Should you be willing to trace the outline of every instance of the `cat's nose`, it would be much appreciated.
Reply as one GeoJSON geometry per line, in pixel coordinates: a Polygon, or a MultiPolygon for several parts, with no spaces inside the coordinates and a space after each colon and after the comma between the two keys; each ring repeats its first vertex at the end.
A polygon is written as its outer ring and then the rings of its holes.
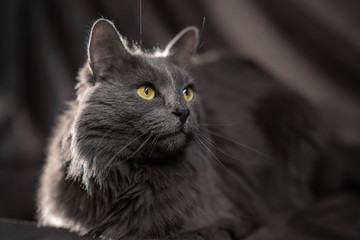
{"type": "Polygon", "coordinates": [[[171,112],[175,115],[180,118],[181,123],[185,123],[190,113],[190,110],[187,108],[178,108],[171,112]]]}

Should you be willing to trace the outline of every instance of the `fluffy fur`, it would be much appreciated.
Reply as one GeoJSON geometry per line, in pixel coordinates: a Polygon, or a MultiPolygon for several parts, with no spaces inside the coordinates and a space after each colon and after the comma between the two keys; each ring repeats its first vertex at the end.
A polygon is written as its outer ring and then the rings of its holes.
{"type": "Polygon", "coordinates": [[[205,134],[199,124],[203,117],[200,97],[196,94],[192,102],[186,102],[181,91],[188,86],[196,87],[185,68],[197,46],[197,30],[192,28],[184,30],[169,44],[163,56],[157,57],[129,52],[111,23],[105,20],[99,20],[93,26],[89,46],[90,63],[80,70],[77,99],[69,104],[69,108],[61,117],[51,143],[38,195],[39,216],[40,224],[67,228],[82,235],[87,234],[114,239],[125,237],[143,238],[164,236],[216,224],[220,219],[220,215],[227,215],[231,209],[226,199],[218,199],[219,191],[214,187],[216,175],[209,166],[208,153],[202,150],[193,139],[199,134],[205,134]],[[157,92],[157,97],[150,101],[143,99],[136,94],[136,89],[144,83],[153,86],[157,92]],[[183,125],[173,112],[180,108],[190,109],[190,115],[183,125]],[[208,210],[221,210],[219,214],[208,210]]]}
{"type": "Polygon", "coordinates": [[[81,70],[78,78],[77,97],[59,119],[54,135],[50,142],[47,159],[41,179],[38,195],[39,225],[67,228],[82,235],[100,236],[107,239],[140,239],[176,236],[188,239],[190,235],[210,239],[229,238],[229,234],[214,235],[214,229],[228,229],[237,237],[242,236],[273,216],[303,206],[310,197],[308,186],[315,157],[313,140],[313,121],[309,120],[308,108],[303,100],[288,93],[287,89],[274,83],[268,76],[253,65],[240,59],[226,58],[220,61],[195,66],[189,74],[189,63],[196,50],[198,42],[198,31],[194,28],[187,28],[172,40],[162,53],[156,55],[138,54],[130,51],[111,22],[101,19],[94,23],[89,43],[89,61],[81,70]],[[152,100],[144,100],[135,91],[144,83],[157,90],[157,96],[152,100]],[[222,129],[223,135],[216,134],[217,126],[208,123],[230,121],[237,121],[232,128],[222,129]],[[189,85],[194,89],[195,95],[193,101],[185,101],[182,90],[189,85]],[[185,122],[180,121],[177,112],[186,110],[190,113],[185,122]],[[292,170],[303,165],[305,170],[299,175],[292,170]],[[273,139],[273,131],[282,133],[273,139]],[[275,117],[269,109],[278,110],[275,117]],[[201,95],[205,98],[203,107],[201,95]]]}

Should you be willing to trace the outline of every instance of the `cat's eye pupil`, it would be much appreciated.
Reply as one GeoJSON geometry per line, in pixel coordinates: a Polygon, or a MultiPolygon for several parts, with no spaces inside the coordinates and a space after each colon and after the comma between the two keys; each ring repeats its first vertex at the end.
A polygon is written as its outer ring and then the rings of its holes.
{"type": "Polygon", "coordinates": [[[184,90],[183,88],[183,92],[187,97],[188,95],[188,91],[186,87],[184,90]]]}
{"type": "Polygon", "coordinates": [[[147,100],[152,100],[156,95],[155,90],[151,87],[147,85],[143,85],[137,89],[137,94],[141,97],[147,100]]]}

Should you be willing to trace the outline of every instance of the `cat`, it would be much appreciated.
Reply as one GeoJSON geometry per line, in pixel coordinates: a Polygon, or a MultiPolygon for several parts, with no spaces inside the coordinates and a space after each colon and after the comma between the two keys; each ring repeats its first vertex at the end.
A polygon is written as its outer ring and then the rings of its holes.
{"type": "Polygon", "coordinates": [[[305,101],[271,78],[254,64],[239,57],[225,56],[218,60],[207,62],[195,57],[199,41],[199,32],[194,26],[186,28],[170,41],[165,50],[148,53],[130,48],[111,22],[105,19],[99,19],[92,26],[88,46],[88,61],[79,72],[76,99],[68,104],[68,108],[60,117],[50,142],[37,196],[37,204],[39,225],[66,228],[75,233],[108,239],[229,239],[242,237],[263,223],[306,205],[311,197],[309,189],[310,180],[317,157],[316,144],[317,129],[311,108],[305,101]]]}

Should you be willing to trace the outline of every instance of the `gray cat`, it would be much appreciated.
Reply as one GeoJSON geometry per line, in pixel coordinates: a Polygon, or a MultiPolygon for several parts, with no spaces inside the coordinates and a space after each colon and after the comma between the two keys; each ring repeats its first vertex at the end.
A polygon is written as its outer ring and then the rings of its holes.
{"type": "Polygon", "coordinates": [[[313,137],[316,133],[309,107],[304,101],[273,81],[253,64],[238,58],[226,57],[215,63],[200,63],[191,67],[191,60],[197,49],[199,38],[197,29],[193,27],[186,28],[175,37],[162,52],[148,54],[129,48],[112,23],[103,18],[93,24],[88,45],[88,63],[80,70],[77,87],[77,98],[69,104],[68,109],[60,118],[50,144],[37,196],[39,225],[66,228],[81,235],[97,236],[106,239],[148,239],[160,238],[183,239],[224,239],[239,238],[275,216],[284,214],[305,205],[310,198],[308,187],[316,156],[313,137]],[[222,128],[222,134],[217,133],[218,125],[208,123],[222,123],[233,119],[235,123],[222,128]],[[280,133],[273,138],[273,131],[280,133]],[[298,175],[295,169],[302,169],[298,175]]]}

